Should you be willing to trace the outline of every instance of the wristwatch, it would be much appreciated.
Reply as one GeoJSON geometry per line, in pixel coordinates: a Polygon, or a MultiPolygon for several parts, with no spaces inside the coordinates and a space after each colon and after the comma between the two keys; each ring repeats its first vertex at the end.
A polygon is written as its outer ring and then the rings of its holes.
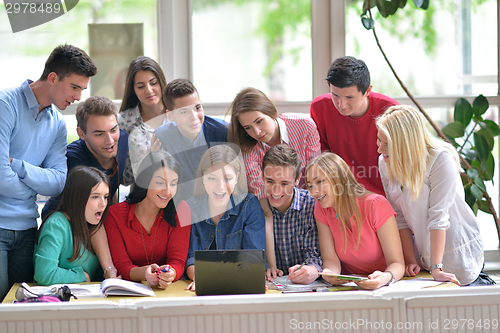
{"type": "Polygon", "coordinates": [[[441,270],[442,272],[443,270],[444,265],[441,263],[437,263],[439,264],[435,264],[431,265],[430,271],[431,271],[437,268],[441,270]]]}
{"type": "Polygon", "coordinates": [[[392,271],[388,270],[384,271],[387,272],[391,274],[391,280],[385,285],[388,286],[394,283],[395,281],[395,277],[392,271]]]}

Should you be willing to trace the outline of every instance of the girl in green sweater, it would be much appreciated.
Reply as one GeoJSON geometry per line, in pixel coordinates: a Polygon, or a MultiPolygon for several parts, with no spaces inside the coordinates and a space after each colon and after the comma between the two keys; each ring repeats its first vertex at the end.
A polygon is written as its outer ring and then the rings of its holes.
{"type": "MultiPolygon", "coordinates": [[[[102,225],[107,212],[109,191],[108,177],[101,171],[93,167],[77,166],[70,171],[62,194],[62,198],[56,211],[49,214],[43,222],[38,232],[38,237],[34,253],[35,281],[41,285],[47,285],[63,283],[74,283],[89,282],[98,278],[102,281],[102,276],[96,277],[100,262],[92,249],[91,237],[102,225]]],[[[103,271],[99,269],[101,276],[103,271]]]]}

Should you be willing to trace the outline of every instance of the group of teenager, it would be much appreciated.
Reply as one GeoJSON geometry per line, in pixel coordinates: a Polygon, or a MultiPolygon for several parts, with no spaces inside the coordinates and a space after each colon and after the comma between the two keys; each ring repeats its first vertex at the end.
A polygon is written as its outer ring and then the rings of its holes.
{"type": "MultiPolygon", "coordinates": [[[[95,281],[115,277],[167,287],[181,277],[193,280],[188,289],[195,290],[194,254],[196,250],[262,249],[266,251],[268,280],[286,274],[293,283],[308,284],[319,278],[319,273],[368,275],[368,280],[356,282],[362,289],[376,289],[408,276],[414,276],[422,269],[429,271],[436,281],[451,281],[461,285],[482,285],[495,283],[482,271],[484,265],[483,246],[477,220],[464,199],[458,155],[452,146],[433,137],[418,112],[372,90],[368,68],[362,60],[346,57],[335,59],[326,77],[330,92],[312,100],[309,116],[298,114],[279,114],[274,104],[261,90],[246,87],[237,94],[228,111],[229,123],[205,115],[197,90],[187,78],[167,81],[159,65],[151,58],[140,56],[130,63],[120,110],[107,98],[94,95],[78,105],[76,113],[78,140],[67,145],[66,126],[59,112],[79,98],[97,69],[84,51],[69,44],[55,48],[47,60],[42,76],[36,81],[27,80],[20,87],[0,90],[0,175],[3,179],[0,194],[0,300],[14,283],[35,281],[42,285],[95,281]],[[42,225],[37,229],[36,194],[51,196],[42,211],[42,225]],[[119,184],[131,185],[126,201],[118,203],[119,184]]],[[[323,275],[330,284],[341,284],[347,281],[323,275]]]]}

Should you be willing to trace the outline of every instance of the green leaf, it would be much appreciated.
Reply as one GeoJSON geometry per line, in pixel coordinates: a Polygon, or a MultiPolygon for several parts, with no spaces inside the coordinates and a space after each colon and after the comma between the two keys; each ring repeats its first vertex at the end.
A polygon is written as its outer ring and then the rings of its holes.
{"type": "Polygon", "coordinates": [[[473,107],[474,115],[479,118],[482,115],[488,110],[489,106],[489,104],[486,98],[485,98],[482,94],[475,98],[475,99],[473,103],[473,107]]]}
{"type": "MultiPolygon", "coordinates": [[[[386,2],[385,0],[376,0],[376,5],[378,10],[379,10],[380,13],[385,19],[388,15],[389,17],[388,10],[389,12],[388,8],[386,8],[386,2]]],[[[392,9],[392,4],[389,4],[387,7],[389,7],[390,5],[392,9]]],[[[375,0],[371,0],[374,1],[375,1],[375,0]]]]}
{"type": "Polygon", "coordinates": [[[481,200],[483,195],[481,189],[476,185],[474,183],[471,187],[471,192],[475,199],[477,200],[481,200]]]}
{"type": "Polygon", "coordinates": [[[481,129],[476,132],[476,133],[480,134],[485,137],[487,142],[488,142],[490,152],[493,149],[494,145],[494,137],[492,133],[489,129],[481,129]]]}
{"type": "Polygon", "coordinates": [[[471,168],[467,170],[467,175],[470,179],[474,180],[475,179],[479,176],[479,174],[478,170],[474,169],[475,168],[471,168]]]}
{"type": "Polygon", "coordinates": [[[365,16],[361,18],[362,24],[366,30],[370,30],[374,28],[375,24],[374,20],[365,16]]]}
{"type": "Polygon", "coordinates": [[[481,165],[482,175],[481,176],[484,180],[489,181],[493,181],[493,179],[495,168],[495,161],[493,156],[490,152],[490,155],[486,161],[482,162],[481,161],[481,165]]]}
{"type": "Polygon", "coordinates": [[[473,135],[474,137],[475,149],[478,155],[479,160],[482,161],[486,161],[488,158],[491,150],[488,143],[486,138],[484,136],[477,132],[476,131],[473,135]]]}
{"type": "Polygon", "coordinates": [[[362,15],[360,16],[365,16],[367,14],[368,10],[376,6],[376,2],[375,0],[371,0],[370,3],[370,8],[368,8],[368,0],[364,0],[362,12],[362,15]]]}
{"type": "Polygon", "coordinates": [[[488,203],[484,200],[479,200],[481,201],[477,201],[476,203],[478,207],[478,209],[486,213],[491,214],[488,203]]]}
{"type": "Polygon", "coordinates": [[[399,3],[399,8],[404,8],[406,6],[407,0],[400,0],[399,3]]]}
{"type": "Polygon", "coordinates": [[[485,120],[482,122],[486,125],[486,129],[487,128],[492,132],[493,136],[498,136],[500,133],[500,128],[494,121],[490,120],[485,120]]]}
{"type": "Polygon", "coordinates": [[[466,187],[465,189],[464,187],[465,196],[465,200],[467,203],[471,208],[473,207],[476,200],[472,194],[471,189],[470,187],[466,187]]]}
{"type": "Polygon", "coordinates": [[[471,208],[475,216],[477,216],[478,208],[477,200],[471,208]]]}
{"type": "Polygon", "coordinates": [[[464,126],[461,122],[455,121],[451,123],[450,123],[443,128],[442,131],[447,137],[452,138],[462,137],[464,134],[465,130],[464,126]]]}
{"type": "Polygon", "coordinates": [[[454,119],[455,123],[457,121],[461,122],[465,129],[470,122],[472,118],[473,114],[473,110],[470,104],[466,99],[462,98],[461,98],[456,102],[455,106],[454,115],[454,119]]]}
{"type": "Polygon", "coordinates": [[[474,181],[475,185],[481,190],[485,192],[487,192],[486,187],[482,178],[481,177],[477,177],[474,181]]]}
{"type": "Polygon", "coordinates": [[[420,8],[425,10],[428,9],[430,2],[430,0],[424,0],[422,6],[420,8]]]}

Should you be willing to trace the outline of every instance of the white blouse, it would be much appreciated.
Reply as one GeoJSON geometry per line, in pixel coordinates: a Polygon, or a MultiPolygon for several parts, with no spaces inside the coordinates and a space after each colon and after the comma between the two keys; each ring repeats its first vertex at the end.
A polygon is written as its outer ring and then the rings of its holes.
{"type": "Polygon", "coordinates": [[[388,168],[381,154],[379,158],[379,170],[386,196],[397,214],[397,221],[399,229],[409,228],[413,232],[416,257],[419,265],[425,269],[430,270],[430,257],[431,253],[430,236],[430,230],[435,229],[446,230],[446,240],[443,258],[444,271],[455,274],[462,285],[471,284],[478,276],[484,263],[484,257],[483,246],[478,223],[472,211],[464,199],[464,192],[460,176],[457,171],[455,159],[450,151],[444,148],[434,148],[428,156],[427,167],[423,187],[417,199],[413,201],[409,190],[401,185],[397,180],[390,181],[387,173],[388,168]]]}
{"type": "MultiPolygon", "coordinates": [[[[132,185],[137,175],[138,169],[144,157],[150,152],[151,140],[155,130],[148,123],[143,121],[138,104],[136,107],[125,110],[118,114],[118,120],[119,128],[123,129],[129,133],[129,152],[127,158],[123,176],[122,185],[132,185]]],[[[166,115],[162,122],[165,123],[169,121],[166,115]]]]}

